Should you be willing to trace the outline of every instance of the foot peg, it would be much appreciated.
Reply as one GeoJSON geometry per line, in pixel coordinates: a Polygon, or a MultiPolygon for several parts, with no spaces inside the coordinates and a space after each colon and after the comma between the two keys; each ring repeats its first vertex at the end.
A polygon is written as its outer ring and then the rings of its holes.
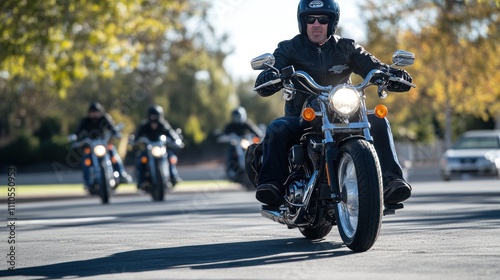
{"type": "Polygon", "coordinates": [[[404,207],[403,203],[400,203],[396,204],[388,204],[390,205],[384,204],[384,208],[383,215],[391,215],[395,214],[395,211],[401,209],[405,208],[404,207]]]}

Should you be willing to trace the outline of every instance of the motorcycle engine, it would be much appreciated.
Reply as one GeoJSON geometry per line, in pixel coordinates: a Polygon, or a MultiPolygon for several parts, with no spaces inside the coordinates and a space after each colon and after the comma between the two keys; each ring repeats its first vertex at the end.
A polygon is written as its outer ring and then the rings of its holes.
{"type": "Polygon", "coordinates": [[[305,180],[301,179],[292,182],[289,186],[289,190],[288,199],[291,203],[296,204],[301,204],[303,203],[304,195],[306,184],[305,180]]]}

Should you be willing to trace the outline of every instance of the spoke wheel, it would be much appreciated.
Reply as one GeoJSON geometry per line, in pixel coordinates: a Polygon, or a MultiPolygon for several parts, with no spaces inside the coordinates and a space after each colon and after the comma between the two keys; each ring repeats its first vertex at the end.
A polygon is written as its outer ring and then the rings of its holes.
{"type": "Polygon", "coordinates": [[[339,233],[346,246],[352,250],[358,252],[366,251],[372,247],[379,235],[382,219],[383,208],[382,181],[380,166],[376,152],[373,145],[362,139],[353,139],[343,144],[339,150],[338,163],[337,167],[338,175],[338,182],[341,193],[341,201],[337,203],[336,212],[336,217],[339,233]]]}

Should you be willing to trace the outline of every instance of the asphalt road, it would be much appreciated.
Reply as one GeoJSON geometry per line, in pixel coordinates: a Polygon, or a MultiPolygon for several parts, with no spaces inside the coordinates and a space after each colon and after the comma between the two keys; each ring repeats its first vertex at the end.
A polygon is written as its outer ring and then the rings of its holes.
{"type": "MultiPolygon", "coordinates": [[[[52,171],[38,172],[25,172],[21,169],[17,170],[16,183],[19,185],[31,185],[62,184],[82,184],[82,172],[78,170],[52,167],[52,171]]],[[[178,166],[179,173],[182,178],[187,181],[208,180],[218,180],[225,179],[224,165],[216,163],[205,163],[207,164],[191,165],[178,166]]],[[[439,180],[439,171],[436,166],[418,166],[405,171],[410,182],[430,181],[439,180]]],[[[134,177],[134,166],[127,166],[127,171],[134,177]]]]}
{"type": "Polygon", "coordinates": [[[342,244],[336,228],[323,240],[310,241],[302,237],[298,230],[286,228],[260,216],[259,205],[255,200],[252,192],[224,189],[206,191],[196,190],[168,195],[165,202],[152,202],[148,196],[115,197],[110,205],[103,205],[92,199],[81,199],[19,203],[15,205],[14,221],[2,216],[8,226],[1,231],[0,253],[5,257],[1,267],[0,276],[8,279],[215,279],[425,279],[498,279],[500,272],[500,181],[493,179],[471,179],[448,182],[432,181],[413,183],[413,195],[396,215],[384,217],[381,234],[372,249],[363,253],[353,253],[342,244]],[[13,235],[16,244],[7,244],[13,235]],[[9,259],[14,259],[15,263],[8,263],[9,259]],[[8,271],[13,265],[16,270],[8,271]]]}
{"type": "MultiPolygon", "coordinates": [[[[81,184],[83,179],[82,172],[79,170],[64,168],[53,166],[50,171],[40,172],[25,172],[21,169],[17,170],[17,185],[60,184],[81,184]]],[[[225,174],[223,165],[215,163],[208,163],[206,164],[179,166],[178,169],[180,176],[185,180],[220,180],[224,178],[225,174]]],[[[125,168],[131,176],[135,175],[133,166],[129,166],[125,168]]]]}

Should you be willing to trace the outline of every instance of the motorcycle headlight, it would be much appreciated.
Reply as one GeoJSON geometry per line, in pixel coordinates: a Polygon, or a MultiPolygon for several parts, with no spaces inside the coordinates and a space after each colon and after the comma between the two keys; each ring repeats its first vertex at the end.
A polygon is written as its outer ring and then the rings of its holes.
{"type": "Polygon", "coordinates": [[[99,145],[95,146],[93,150],[95,155],[98,157],[102,157],[106,154],[107,150],[105,146],[103,145],[99,145]]]}
{"type": "Polygon", "coordinates": [[[155,146],[154,146],[151,151],[152,155],[155,157],[159,157],[163,156],[166,152],[166,148],[165,147],[155,146]]]}
{"type": "Polygon", "coordinates": [[[249,147],[250,143],[250,141],[246,139],[242,139],[240,142],[240,144],[243,149],[247,149],[249,147]]]}
{"type": "Polygon", "coordinates": [[[329,106],[331,110],[342,116],[349,117],[359,109],[360,105],[360,94],[352,87],[343,85],[333,88],[329,94],[329,106]]]}

